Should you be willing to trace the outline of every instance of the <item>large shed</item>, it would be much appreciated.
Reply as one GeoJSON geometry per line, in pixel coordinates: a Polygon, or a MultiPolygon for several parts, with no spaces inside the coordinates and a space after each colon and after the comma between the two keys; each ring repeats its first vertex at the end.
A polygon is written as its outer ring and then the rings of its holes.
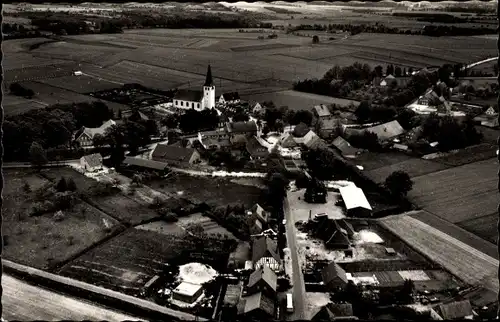
{"type": "Polygon", "coordinates": [[[344,187],[340,187],[339,190],[347,210],[347,215],[355,217],[367,217],[371,216],[372,208],[365,195],[362,189],[353,185],[349,185],[344,187]]]}

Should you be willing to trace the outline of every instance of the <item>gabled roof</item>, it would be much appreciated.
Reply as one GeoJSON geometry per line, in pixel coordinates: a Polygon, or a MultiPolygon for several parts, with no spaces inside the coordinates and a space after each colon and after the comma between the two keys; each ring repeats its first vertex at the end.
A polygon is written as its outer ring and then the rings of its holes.
{"type": "Polygon", "coordinates": [[[321,140],[318,136],[314,131],[310,130],[304,137],[303,140],[303,144],[307,146],[309,148],[313,148],[317,140],[321,140]]]}
{"type": "Polygon", "coordinates": [[[94,154],[87,155],[83,157],[84,159],[90,167],[97,167],[101,165],[103,159],[101,155],[102,154],[96,153],[94,154]]]}
{"type": "Polygon", "coordinates": [[[464,301],[450,302],[452,303],[442,304],[438,306],[438,313],[443,319],[447,320],[464,318],[464,317],[473,315],[472,308],[469,300],[462,300],[464,301]]]}
{"type": "Polygon", "coordinates": [[[209,64],[207,70],[206,79],[204,85],[205,86],[214,86],[213,78],[212,77],[211,67],[209,64]]]}
{"type": "Polygon", "coordinates": [[[276,242],[266,236],[262,236],[255,239],[253,243],[252,252],[252,260],[254,263],[258,261],[264,257],[273,257],[277,261],[281,260],[279,256],[276,242]]]}
{"type": "Polygon", "coordinates": [[[346,231],[348,235],[352,235],[356,232],[355,231],[352,225],[344,219],[334,221],[338,224],[338,226],[346,231]]]}
{"type": "Polygon", "coordinates": [[[247,287],[250,288],[254,286],[261,281],[263,281],[274,291],[276,291],[277,285],[277,276],[269,267],[265,265],[255,271],[250,275],[249,280],[247,287]]]}
{"type": "Polygon", "coordinates": [[[259,204],[255,204],[251,209],[252,213],[256,215],[262,222],[267,223],[268,219],[268,214],[259,204]]]}
{"type": "Polygon", "coordinates": [[[97,128],[91,128],[83,127],[83,130],[78,137],[82,135],[82,134],[86,134],[90,139],[93,139],[96,134],[102,135],[104,136],[107,129],[116,124],[113,120],[109,120],[105,122],[99,127],[97,128]]]}
{"type": "Polygon", "coordinates": [[[123,162],[124,164],[134,166],[147,168],[157,170],[164,170],[167,166],[167,164],[165,163],[147,159],[132,157],[130,157],[126,156],[123,162]]]}
{"type": "Polygon", "coordinates": [[[263,108],[261,104],[258,102],[257,101],[253,108],[253,111],[257,111],[262,109],[263,108]]]}
{"type": "Polygon", "coordinates": [[[257,309],[260,309],[271,316],[274,316],[274,312],[275,308],[274,301],[265,295],[261,292],[243,298],[245,301],[242,313],[246,314],[257,309]]]}
{"type": "Polygon", "coordinates": [[[240,133],[257,132],[257,126],[255,122],[253,121],[242,122],[244,121],[240,122],[234,122],[228,123],[227,128],[228,126],[228,131],[232,133],[240,133]]]}
{"type": "Polygon", "coordinates": [[[203,98],[203,92],[198,90],[179,89],[176,93],[173,99],[176,100],[188,101],[193,102],[200,102],[203,98]]]}
{"type": "Polygon", "coordinates": [[[297,145],[297,143],[294,138],[290,133],[286,133],[280,138],[279,142],[282,147],[287,148],[296,147],[297,145]]]}
{"type": "Polygon", "coordinates": [[[170,145],[158,144],[154,150],[152,156],[155,159],[159,159],[167,161],[181,161],[188,162],[196,151],[195,149],[179,147],[170,145]]]}
{"type": "Polygon", "coordinates": [[[379,140],[386,140],[391,139],[404,133],[405,131],[402,127],[397,120],[395,120],[390,122],[379,125],[372,127],[366,129],[366,131],[371,132],[377,134],[379,140]]]}
{"type": "Polygon", "coordinates": [[[328,245],[341,245],[344,247],[348,247],[350,244],[349,238],[339,229],[333,231],[332,235],[326,239],[325,240],[325,244],[328,245]]]}
{"type": "Polygon", "coordinates": [[[240,98],[239,93],[237,92],[232,92],[228,93],[225,93],[221,95],[224,99],[224,100],[228,101],[239,100],[240,98]]]}
{"type": "Polygon", "coordinates": [[[329,303],[323,306],[315,308],[311,313],[311,321],[332,321],[337,318],[346,317],[353,317],[353,311],[351,303],[336,304],[332,303],[329,303]]]}
{"type": "Polygon", "coordinates": [[[322,104],[314,106],[314,110],[315,110],[319,118],[320,117],[330,116],[331,114],[327,106],[326,106],[322,104]]]}
{"type": "Polygon", "coordinates": [[[362,189],[354,185],[349,185],[344,187],[340,187],[339,190],[344,202],[347,209],[364,208],[369,210],[373,210],[369,203],[362,189]]]}
{"type": "Polygon", "coordinates": [[[332,260],[326,267],[325,266],[321,272],[322,279],[324,284],[328,284],[329,283],[338,277],[339,278],[343,281],[343,282],[348,283],[348,281],[346,273],[340,266],[333,261],[332,260]]]}
{"type": "Polygon", "coordinates": [[[388,75],[383,79],[387,80],[391,80],[396,78],[391,74],[388,75]]]}
{"type": "Polygon", "coordinates": [[[356,148],[351,146],[349,142],[342,137],[340,136],[334,140],[332,144],[343,154],[346,155],[354,155],[360,150],[356,148]]]}
{"type": "Polygon", "coordinates": [[[267,147],[266,147],[260,143],[258,139],[254,136],[253,136],[247,140],[246,144],[246,148],[249,154],[253,156],[255,154],[264,152],[268,152],[268,151],[267,147]]]}

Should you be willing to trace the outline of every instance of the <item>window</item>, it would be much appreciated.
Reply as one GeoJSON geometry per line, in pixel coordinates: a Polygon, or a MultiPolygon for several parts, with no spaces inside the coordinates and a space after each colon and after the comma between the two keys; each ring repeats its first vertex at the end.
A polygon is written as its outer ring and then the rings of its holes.
{"type": "Polygon", "coordinates": [[[181,106],[184,106],[184,102],[182,100],[181,102],[181,106]]]}
{"type": "Polygon", "coordinates": [[[200,108],[200,103],[197,103],[197,108],[200,108]]]}
{"type": "Polygon", "coordinates": [[[178,105],[178,101],[176,99],[174,102],[174,105],[178,105]]]}

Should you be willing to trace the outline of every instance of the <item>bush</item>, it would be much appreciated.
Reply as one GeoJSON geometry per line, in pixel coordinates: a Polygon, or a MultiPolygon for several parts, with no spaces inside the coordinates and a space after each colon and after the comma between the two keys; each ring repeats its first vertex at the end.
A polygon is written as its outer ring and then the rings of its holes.
{"type": "Polygon", "coordinates": [[[408,192],[413,188],[413,182],[410,177],[406,172],[402,171],[395,171],[388,176],[385,181],[385,187],[394,195],[406,196],[408,192]]]}
{"type": "Polygon", "coordinates": [[[167,222],[172,222],[170,223],[176,222],[178,221],[178,217],[174,213],[170,212],[168,213],[164,216],[163,215],[163,219],[167,222]]]}

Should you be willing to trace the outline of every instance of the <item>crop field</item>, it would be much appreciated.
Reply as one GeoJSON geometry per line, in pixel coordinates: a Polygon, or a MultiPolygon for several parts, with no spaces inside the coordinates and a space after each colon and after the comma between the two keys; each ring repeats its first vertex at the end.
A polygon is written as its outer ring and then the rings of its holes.
{"type": "Polygon", "coordinates": [[[392,172],[397,171],[403,171],[407,173],[412,178],[442,170],[446,169],[449,167],[443,164],[431,161],[418,158],[414,158],[409,160],[393,164],[389,166],[379,168],[366,172],[366,175],[373,180],[378,183],[382,183],[392,172]]]}
{"type": "Polygon", "coordinates": [[[492,144],[488,143],[481,144],[465,148],[460,150],[456,153],[451,154],[437,158],[431,160],[434,162],[441,163],[448,166],[459,166],[475,162],[486,160],[492,158],[496,156],[496,146],[492,144]]]}
{"type": "Polygon", "coordinates": [[[25,68],[17,69],[11,69],[6,71],[4,81],[8,83],[26,81],[30,81],[47,78],[56,77],[71,75],[74,64],[69,64],[66,62],[62,64],[43,65],[37,66],[30,66],[25,68]]]}
{"type": "Polygon", "coordinates": [[[181,193],[182,197],[190,200],[195,203],[205,203],[219,206],[224,206],[230,204],[242,204],[247,207],[251,207],[261,199],[262,190],[256,187],[240,185],[233,183],[228,179],[218,178],[207,178],[195,176],[191,176],[182,174],[177,174],[166,179],[147,182],[145,184],[156,190],[170,194],[176,194],[181,193]],[[211,186],[211,190],[206,188],[211,186]]]}
{"type": "Polygon", "coordinates": [[[54,212],[39,216],[29,216],[28,211],[33,204],[33,200],[36,190],[50,182],[31,170],[5,169],[4,176],[6,184],[3,193],[3,225],[2,230],[4,239],[7,235],[8,242],[5,246],[3,255],[8,259],[27,265],[42,269],[47,269],[60,262],[68,259],[104,238],[120,227],[116,221],[102,212],[83,202],[79,202],[71,209],[63,212],[64,216],[61,221],[54,218],[54,212]],[[30,186],[32,192],[26,192],[23,187],[26,182],[30,186]]]}
{"type": "Polygon", "coordinates": [[[39,80],[38,82],[49,85],[55,87],[60,88],[81,94],[85,94],[90,92],[106,90],[113,89],[119,87],[118,84],[109,82],[104,80],[89,76],[85,75],[77,76],[70,75],[72,76],[66,76],[54,78],[39,80]]]}
{"type": "Polygon", "coordinates": [[[329,59],[334,57],[348,55],[356,52],[359,50],[352,48],[347,48],[339,46],[332,47],[334,46],[328,46],[324,45],[320,46],[315,45],[315,46],[309,45],[311,46],[303,46],[297,49],[291,50],[287,53],[282,53],[282,55],[304,59],[309,60],[322,60],[329,59]]]}
{"type": "Polygon", "coordinates": [[[104,46],[100,46],[82,43],[73,43],[61,41],[62,42],[56,42],[45,44],[30,52],[35,56],[45,58],[61,59],[70,60],[76,62],[98,62],[100,58],[128,50],[123,48],[117,48],[110,45],[104,46]]]}
{"type": "Polygon", "coordinates": [[[97,101],[96,99],[89,96],[83,95],[73,92],[37,82],[32,81],[30,82],[25,82],[21,83],[26,87],[34,91],[35,93],[34,99],[45,103],[49,105],[58,104],[63,104],[81,102],[88,102],[97,101]]]}
{"type": "Polygon", "coordinates": [[[5,115],[16,115],[21,114],[34,109],[39,109],[43,108],[48,105],[38,102],[32,100],[24,99],[24,101],[23,102],[13,103],[3,103],[2,101],[2,107],[3,105],[5,115]]]}
{"type": "Polygon", "coordinates": [[[425,210],[453,223],[480,217],[492,213],[497,209],[498,201],[497,178],[494,174],[498,172],[498,162],[495,157],[487,160],[473,163],[413,178],[414,183],[413,190],[409,192],[410,199],[425,210]]]}
{"type": "Polygon", "coordinates": [[[485,216],[463,221],[456,224],[460,227],[475,234],[496,245],[498,240],[498,231],[497,227],[498,221],[498,213],[494,213],[485,216]]]}
{"type": "Polygon", "coordinates": [[[36,57],[28,53],[4,53],[3,60],[4,71],[24,69],[24,68],[45,66],[59,64],[67,63],[67,61],[58,59],[44,58],[36,57]]]}
{"type": "Polygon", "coordinates": [[[116,195],[94,199],[93,203],[106,213],[112,214],[123,222],[133,225],[136,225],[142,222],[161,217],[157,212],[149,208],[144,204],[139,203],[132,199],[122,194],[116,194],[116,195]]]}
{"type": "Polygon", "coordinates": [[[384,153],[370,152],[365,152],[358,156],[353,160],[357,164],[363,166],[364,171],[370,171],[381,168],[388,167],[392,166],[392,165],[412,160],[415,158],[400,152],[388,152],[384,153]]]}
{"type": "Polygon", "coordinates": [[[195,253],[203,254],[205,263],[210,265],[219,270],[226,265],[228,255],[231,249],[225,249],[217,242],[205,240],[200,243],[188,243],[178,234],[167,235],[140,229],[130,229],[100,246],[93,249],[65,266],[61,269],[60,274],[87,282],[130,294],[136,295],[149,279],[155,275],[160,274],[172,267],[193,261],[200,262],[200,258],[190,259],[195,253]]]}
{"type": "Polygon", "coordinates": [[[399,215],[384,218],[380,220],[381,224],[419,251],[463,281],[470,284],[479,284],[487,289],[498,290],[498,279],[496,278],[498,267],[498,260],[491,257],[436,229],[416,219],[406,215],[399,215]]]}

